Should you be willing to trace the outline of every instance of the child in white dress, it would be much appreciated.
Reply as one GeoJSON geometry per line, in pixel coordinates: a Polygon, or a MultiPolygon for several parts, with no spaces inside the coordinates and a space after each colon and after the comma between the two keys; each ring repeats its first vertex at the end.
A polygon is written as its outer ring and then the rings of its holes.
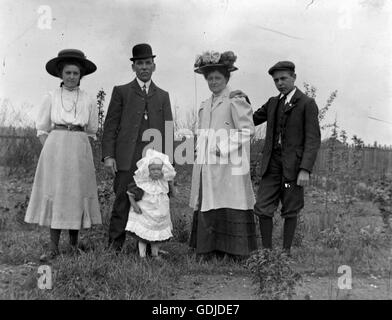
{"type": "Polygon", "coordinates": [[[146,154],[146,156],[137,162],[138,169],[135,171],[134,182],[130,183],[127,191],[131,205],[127,224],[125,229],[133,233],[137,238],[140,257],[145,257],[147,243],[151,243],[151,255],[158,258],[159,243],[172,238],[172,224],[170,214],[169,196],[168,195],[172,188],[172,182],[176,174],[174,169],[169,160],[168,156],[155,150],[149,149],[146,154]]]}

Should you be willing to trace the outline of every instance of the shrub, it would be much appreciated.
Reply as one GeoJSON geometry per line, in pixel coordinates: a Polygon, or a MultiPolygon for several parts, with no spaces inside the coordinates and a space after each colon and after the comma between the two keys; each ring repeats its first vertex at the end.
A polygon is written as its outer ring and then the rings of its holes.
{"type": "Polygon", "coordinates": [[[295,286],[301,279],[301,275],[293,270],[292,266],[293,262],[284,250],[280,249],[275,249],[271,250],[267,249],[260,249],[247,260],[246,264],[252,274],[253,279],[259,286],[258,292],[261,298],[268,300],[291,299],[295,293],[295,286]]]}
{"type": "Polygon", "coordinates": [[[344,234],[342,233],[337,225],[334,226],[329,228],[323,229],[320,233],[320,240],[323,245],[329,248],[337,248],[335,249],[341,248],[342,245],[344,241],[344,234]]]}
{"type": "Polygon", "coordinates": [[[112,182],[107,180],[102,180],[98,185],[98,198],[100,206],[102,217],[102,224],[105,228],[109,228],[112,206],[115,196],[112,187],[112,182]]]}
{"type": "Polygon", "coordinates": [[[186,218],[184,214],[183,216],[178,215],[173,218],[172,222],[173,226],[173,236],[175,240],[181,243],[185,243],[188,242],[189,238],[188,223],[186,218]]]}

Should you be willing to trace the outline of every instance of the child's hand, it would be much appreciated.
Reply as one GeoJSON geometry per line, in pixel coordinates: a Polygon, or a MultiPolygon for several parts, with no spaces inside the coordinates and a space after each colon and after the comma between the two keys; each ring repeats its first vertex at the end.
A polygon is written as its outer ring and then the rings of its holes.
{"type": "Polygon", "coordinates": [[[137,214],[142,214],[142,211],[138,204],[135,202],[136,203],[132,204],[132,207],[137,214]]]}
{"type": "Polygon", "coordinates": [[[171,181],[169,183],[169,197],[174,198],[176,197],[176,189],[174,185],[174,183],[175,182],[171,181]]]}

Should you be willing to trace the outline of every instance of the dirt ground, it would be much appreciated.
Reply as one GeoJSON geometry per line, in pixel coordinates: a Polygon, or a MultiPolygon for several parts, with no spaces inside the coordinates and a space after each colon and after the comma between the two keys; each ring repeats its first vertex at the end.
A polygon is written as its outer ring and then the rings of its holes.
{"type": "MultiPolygon", "coordinates": [[[[199,300],[256,300],[260,298],[257,295],[257,287],[248,277],[228,274],[226,275],[209,275],[183,276],[177,286],[177,291],[173,294],[172,299],[199,300]]],[[[339,290],[337,286],[337,279],[330,279],[326,277],[304,277],[302,285],[296,288],[296,295],[292,299],[299,300],[379,300],[392,299],[392,293],[390,289],[391,283],[391,279],[382,279],[373,277],[353,279],[352,290],[339,290]]]]}
{"type": "MultiPolygon", "coordinates": [[[[170,298],[170,300],[256,300],[260,299],[257,293],[257,287],[248,276],[228,273],[229,274],[211,275],[183,275],[175,286],[170,298]]],[[[315,277],[305,276],[301,285],[296,288],[296,295],[292,298],[295,300],[392,300],[391,283],[391,279],[379,278],[372,276],[353,279],[351,290],[339,290],[337,286],[337,279],[331,279],[327,277],[315,277]]],[[[10,286],[14,287],[19,286],[26,290],[34,289],[37,283],[38,274],[37,271],[38,265],[32,263],[29,263],[17,266],[0,265],[0,299],[4,290],[10,286]]]]}

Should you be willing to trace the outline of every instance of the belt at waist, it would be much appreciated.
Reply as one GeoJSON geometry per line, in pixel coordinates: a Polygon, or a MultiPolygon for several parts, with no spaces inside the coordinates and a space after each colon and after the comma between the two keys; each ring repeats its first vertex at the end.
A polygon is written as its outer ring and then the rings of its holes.
{"type": "Polygon", "coordinates": [[[79,125],[75,125],[69,124],[70,125],[60,124],[55,124],[53,129],[56,130],[61,130],[78,131],[85,131],[84,127],[79,125]]]}

